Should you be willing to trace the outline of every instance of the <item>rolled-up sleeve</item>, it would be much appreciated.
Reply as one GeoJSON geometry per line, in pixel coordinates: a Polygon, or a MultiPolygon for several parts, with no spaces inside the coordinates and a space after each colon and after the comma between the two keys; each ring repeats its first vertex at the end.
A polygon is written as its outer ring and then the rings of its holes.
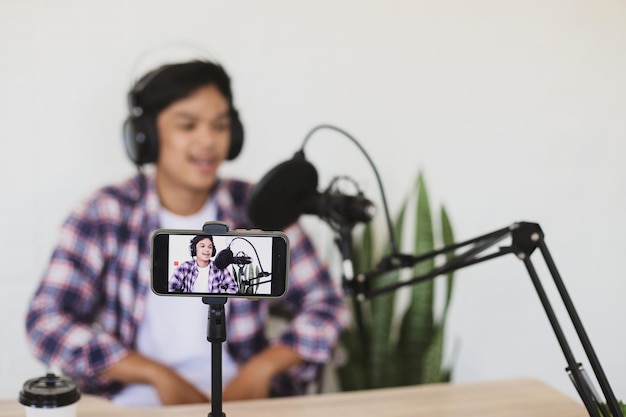
{"type": "Polygon", "coordinates": [[[31,301],[26,319],[27,336],[36,357],[48,365],[57,367],[78,380],[95,379],[101,384],[106,383],[105,379],[98,377],[99,373],[128,354],[128,348],[111,332],[104,331],[103,324],[112,320],[112,316],[119,315],[120,305],[105,305],[104,284],[101,275],[107,268],[105,251],[106,237],[102,233],[102,226],[89,221],[89,216],[84,212],[76,212],[70,216],[61,229],[59,242],[53,253],[49,264],[31,301]]]}

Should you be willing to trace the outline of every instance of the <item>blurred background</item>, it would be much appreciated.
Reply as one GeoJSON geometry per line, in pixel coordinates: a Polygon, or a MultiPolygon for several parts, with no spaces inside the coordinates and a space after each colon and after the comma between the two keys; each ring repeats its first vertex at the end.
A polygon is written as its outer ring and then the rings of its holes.
{"type": "MultiPolygon", "coordinates": [[[[434,207],[446,206],[458,241],[469,239],[522,220],[540,223],[550,249],[618,399],[626,399],[626,359],[623,355],[626,277],[622,257],[626,249],[626,163],[626,3],[620,0],[475,0],[318,0],[314,1],[114,0],[0,0],[0,207],[0,258],[4,264],[0,300],[1,353],[0,358],[0,398],[16,398],[22,383],[46,370],[32,356],[25,340],[24,320],[27,304],[47,262],[60,225],[70,209],[99,186],[122,180],[135,172],[122,146],[121,125],[127,114],[126,93],[137,76],[172,57],[194,58],[183,45],[194,45],[222,63],[232,76],[236,103],[247,131],[241,157],[222,167],[222,174],[256,181],[277,164],[291,157],[312,127],[326,122],[347,130],[368,151],[380,173],[393,215],[422,171],[434,207]]],[[[538,378],[575,399],[577,395],[564,370],[567,365],[522,263],[510,256],[458,271],[447,332],[453,383],[523,377],[538,378]]],[[[375,222],[385,240],[379,191],[372,170],[354,144],[332,131],[318,131],[306,147],[307,158],[318,168],[321,189],[336,175],[351,175],[380,209],[375,222]]],[[[316,218],[304,218],[320,252],[332,266],[337,260],[330,230],[316,218]]]]}

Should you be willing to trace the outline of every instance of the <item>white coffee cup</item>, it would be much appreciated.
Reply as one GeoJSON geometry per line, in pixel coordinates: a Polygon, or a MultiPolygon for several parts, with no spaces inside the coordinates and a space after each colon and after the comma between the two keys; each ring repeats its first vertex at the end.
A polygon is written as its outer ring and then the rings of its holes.
{"type": "Polygon", "coordinates": [[[24,405],[26,413],[26,417],[76,417],[77,413],[77,402],[80,398],[80,393],[74,381],[70,378],[49,373],[45,377],[34,378],[25,382],[19,396],[19,402],[24,405]]]}

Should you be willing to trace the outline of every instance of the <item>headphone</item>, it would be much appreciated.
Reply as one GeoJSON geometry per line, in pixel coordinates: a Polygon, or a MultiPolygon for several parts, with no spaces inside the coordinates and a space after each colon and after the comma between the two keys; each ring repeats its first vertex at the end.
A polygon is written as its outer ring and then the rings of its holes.
{"type": "Polygon", "coordinates": [[[212,252],[211,257],[214,257],[216,254],[216,250],[212,235],[196,235],[190,242],[190,247],[189,245],[190,253],[191,257],[196,257],[197,253],[196,247],[198,243],[202,240],[207,238],[211,241],[212,245],[212,252]]]}
{"type": "MultiPolygon", "coordinates": [[[[139,102],[138,98],[149,84],[170,66],[165,65],[150,73],[134,85],[128,94],[129,115],[123,123],[123,139],[127,154],[133,163],[138,166],[156,162],[158,157],[158,135],[156,124],[155,115],[145,114],[144,110],[139,102]]],[[[233,107],[232,96],[229,100],[229,114],[231,123],[230,130],[230,144],[227,159],[232,160],[238,156],[243,146],[244,138],[244,129],[240,119],[238,111],[233,107]]],[[[226,72],[220,65],[214,64],[221,77],[228,79],[226,72]]]]}

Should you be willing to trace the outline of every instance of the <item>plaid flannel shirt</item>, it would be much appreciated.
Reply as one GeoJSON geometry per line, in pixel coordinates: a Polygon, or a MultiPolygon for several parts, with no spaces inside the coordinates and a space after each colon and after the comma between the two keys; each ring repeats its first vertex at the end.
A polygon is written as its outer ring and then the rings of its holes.
{"type": "MultiPolygon", "coordinates": [[[[103,188],[73,211],[62,226],[58,243],[53,252],[50,262],[32,299],[26,319],[27,335],[35,356],[48,365],[57,367],[73,378],[84,393],[110,396],[121,389],[120,383],[98,375],[104,370],[123,358],[135,347],[138,325],[143,319],[150,282],[150,237],[158,227],[159,202],[152,176],[147,176],[144,185],[138,176],[116,186],[103,188]]],[[[306,361],[273,380],[272,389],[278,395],[301,394],[315,376],[319,365],[329,360],[332,350],[349,321],[349,312],[337,287],[332,281],[325,267],[316,256],[312,244],[298,224],[285,229],[291,245],[289,285],[287,294],[280,299],[251,301],[243,298],[230,298],[227,322],[228,338],[227,347],[234,360],[241,365],[269,344],[263,332],[270,302],[279,303],[293,314],[293,319],[274,343],[290,346],[306,361]]],[[[246,216],[246,199],[251,189],[251,184],[236,180],[219,180],[213,194],[217,204],[217,219],[226,222],[233,229],[253,227],[246,216]]]]}
{"type": "MultiPolygon", "coordinates": [[[[188,293],[193,291],[194,284],[199,274],[199,268],[195,260],[193,259],[184,262],[177,268],[168,283],[169,291],[176,292],[183,292],[188,293]]],[[[233,276],[227,268],[221,270],[216,267],[213,261],[209,261],[209,273],[211,289],[210,293],[225,293],[236,294],[238,291],[238,285],[233,276]]]]}

